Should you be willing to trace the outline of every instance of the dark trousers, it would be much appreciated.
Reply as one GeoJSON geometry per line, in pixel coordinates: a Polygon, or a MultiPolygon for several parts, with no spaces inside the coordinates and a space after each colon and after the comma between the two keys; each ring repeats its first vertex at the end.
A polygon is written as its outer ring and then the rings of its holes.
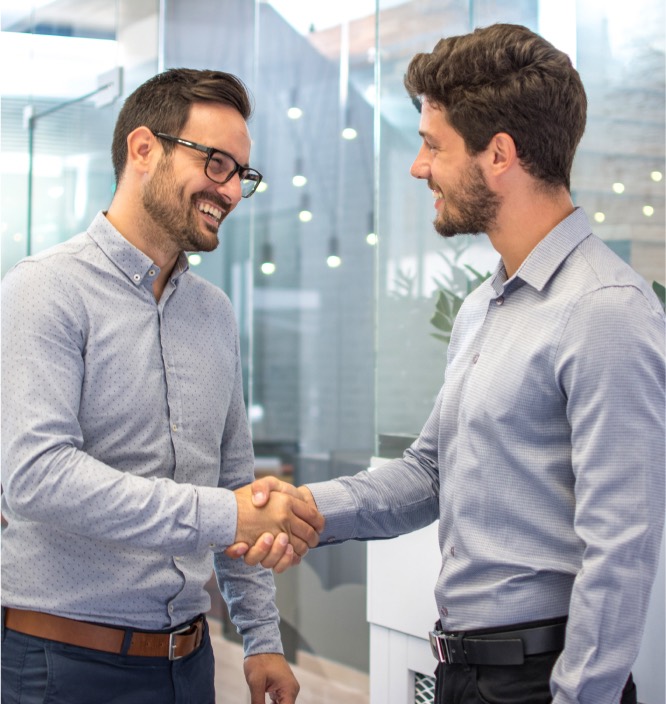
{"type": "MultiPolygon", "coordinates": [[[[552,700],[549,683],[552,669],[560,653],[553,652],[525,657],[525,664],[512,666],[490,666],[438,665],[436,672],[436,683],[435,704],[550,704],[552,700]]],[[[630,675],[623,693],[621,704],[637,704],[636,688],[630,675]]]]}
{"type": "Polygon", "coordinates": [[[120,656],[54,642],[3,629],[1,699],[2,704],[215,704],[213,652],[206,624],[202,645],[194,652],[180,660],[170,661],[166,658],[120,656]]]}

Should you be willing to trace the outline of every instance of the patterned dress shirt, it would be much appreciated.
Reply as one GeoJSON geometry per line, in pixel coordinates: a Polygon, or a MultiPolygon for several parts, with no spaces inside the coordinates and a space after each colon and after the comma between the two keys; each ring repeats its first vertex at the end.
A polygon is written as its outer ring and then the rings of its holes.
{"type": "Polygon", "coordinates": [[[2,599],[5,606],[38,610],[70,618],[150,630],[173,628],[210,609],[210,598],[204,587],[214,569],[234,622],[243,635],[246,653],[282,652],[271,572],[227,559],[221,552],[234,541],[238,508],[232,490],[253,480],[254,459],[243,399],[237,328],[229,300],[221,290],[191,273],[182,253],[158,302],[151,287],[160,269],[113,228],[102,212],[98,214],[87,232],[18,264],[5,276],[2,287],[2,506],[8,525],[2,536],[2,599]]]}
{"type": "Polygon", "coordinates": [[[442,566],[434,591],[438,615],[446,631],[489,628],[569,615],[566,645],[550,680],[555,704],[613,704],[617,702],[639,648],[651,587],[655,576],[664,520],[664,314],[650,286],[593,234],[584,211],[577,209],[543,239],[509,280],[501,262],[495,274],[465,300],[453,329],[444,384],[421,435],[403,457],[369,473],[309,486],[326,521],[322,542],[393,536],[422,527],[438,517],[442,566]]]}

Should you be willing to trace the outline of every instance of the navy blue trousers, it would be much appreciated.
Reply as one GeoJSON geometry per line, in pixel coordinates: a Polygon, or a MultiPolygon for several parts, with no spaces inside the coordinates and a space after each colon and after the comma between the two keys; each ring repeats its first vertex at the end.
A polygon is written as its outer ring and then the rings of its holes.
{"type": "Polygon", "coordinates": [[[213,652],[206,623],[202,645],[187,657],[171,662],[167,658],[133,657],[111,654],[54,642],[3,629],[2,640],[1,704],[215,704],[213,652]]]}

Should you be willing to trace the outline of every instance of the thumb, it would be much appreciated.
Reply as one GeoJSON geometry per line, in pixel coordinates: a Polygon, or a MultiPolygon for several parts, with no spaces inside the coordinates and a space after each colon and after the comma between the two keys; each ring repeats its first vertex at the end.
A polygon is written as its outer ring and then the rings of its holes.
{"type": "Polygon", "coordinates": [[[250,692],[251,704],[265,704],[265,681],[263,677],[257,677],[256,675],[247,679],[248,688],[250,692]]]}
{"type": "Polygon", "coordinates": [[[271,491],[279,491],[280,489],[281,481],[275,477],[270,476],[256,480],[251,484],[252,502],[255,507],[262,507],[268,502],[269,496],[271,491]]]}

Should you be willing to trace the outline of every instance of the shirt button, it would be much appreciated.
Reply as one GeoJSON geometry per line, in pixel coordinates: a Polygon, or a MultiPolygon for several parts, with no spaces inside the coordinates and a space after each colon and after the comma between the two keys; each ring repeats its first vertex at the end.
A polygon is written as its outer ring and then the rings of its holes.
{"type": "Polygon", "coordinates": [[[450,551],[451,556],[455,557],[455,546],[451,546],[450,551]]]}
{"type": "Polygon", "coordinates": [[[133,276],[133,280],[136,282],[140,282],[141,280],[141,275],[139,274],[134,274],[133,276]]]}
{"type": "Polygon", "coordinates": [[[475,353],[472,359],[473,364],[476,364],[480,356],[479,353],[475,353]]]}
{"type": "Polygon", "coordinates": [[[445,607],[441,607],[440,610],[440,614],[445,617],[447,617],[449,614],[448,609],[445,607]]]}
{"type": "Polygon", "coordinates": [[[168,609],[169,613],[173,613],[174,609],[174,606],[171,602],[168,606],[168,609]]]}
{"type": "Polygon", "coordinates": [[[504,302],[504,298],[503,296],[499,296],[495,301],[495,302],[497,306],[501,306],[504,302]]]}
{"type": "Polygon", "coordinates": [[[174,424],[172,425],[172,429],[175,433],[177,430],[178,429],[176,424],[174,424]]]}
{"type": "Polygon", "coordinates": [[[148,273],[150,277],[155,276],[155,272],[156,273],[154,269],[150,269],[148,273]]]}

